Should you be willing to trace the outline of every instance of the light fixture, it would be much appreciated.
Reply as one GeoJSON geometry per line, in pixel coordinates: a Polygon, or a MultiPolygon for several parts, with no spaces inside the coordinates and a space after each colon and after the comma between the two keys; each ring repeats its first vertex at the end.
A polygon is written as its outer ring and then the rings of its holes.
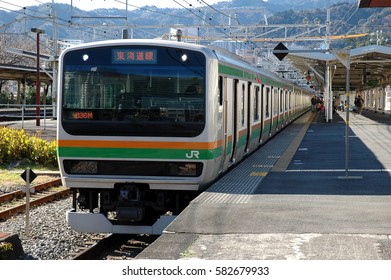
{"type": "Polygon", "coordinates": [[[186,54],[182,54],[181,58],[183,62],[186,62],[188,58],[186,54]]]}

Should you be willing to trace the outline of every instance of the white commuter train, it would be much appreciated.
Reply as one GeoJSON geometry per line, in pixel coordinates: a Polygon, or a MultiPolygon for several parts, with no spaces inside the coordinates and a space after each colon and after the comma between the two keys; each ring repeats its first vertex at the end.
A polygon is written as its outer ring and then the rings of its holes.
{"type": "Polygon", "coordinates": [[[131,40],[126,39],[88,43],[68,48],[60,55],[59,74],[58,126],[58,156],[63,184],[73,190],[72,209],[66,213],[68,222],[76,231],[91,232],[136,233],[160,234],[165,226],[197,195],[228,170],[258,148],[279,131],[310,108],[311,93],[274,74],[252,66],[237,56],[226,51],[205,46],[185,43],[159,40],[131,40]]]}

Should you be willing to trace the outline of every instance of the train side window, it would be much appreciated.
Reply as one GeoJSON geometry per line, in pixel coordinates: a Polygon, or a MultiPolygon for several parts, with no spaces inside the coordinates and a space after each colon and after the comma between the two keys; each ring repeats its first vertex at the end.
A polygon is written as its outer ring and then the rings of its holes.
{"type": "Polygon", "coordinates": [[[259,99],[260,87],[255,85],[254,90],[254,121],[258,121],[259,119],[260,114],[259,111],[259,99]]]}
{"type": "Polygon", "coordinates": [[[283,111],[283,90],[281,89],[279,89],[279,112],[282,113],[283,111]]]}
{"type": "Polygon", "coordinates": [[[218,81],[218,95],[219,93],[218,99],[219,105],[222,106],[223,104],[223,77],[221,76],[219,76],[218,81]]]}
{"type": "Polygon", "coordinates": [[[284,108],[285,106],[285,111],[289,110],[288,109],[288,92],[286,89],[284,92],[285,104],[285,105],[284,108]]]}
{"type": "Polygon", "coordinates": [[[273,88],[273,94],[272,98],[273,102],[273,113],[272,111],[273,117],[278,115],[279,107],[279,95],[278,90],[277,88],[273,88]]]}
{"type": "Polygon", "coordinates": [[[295,99],[296,93],[294,90],[291,94],[291,104],[293,109],[295,109],[296,100],[295,99]]]}
{"type": "Polygon", "coordinates": [[[270,113],[271,109],[270,103],[271,89],[268,87],[266,87],[265,90],[265,117],[268,118],[270,117],[270,113]]]}
{"type": "Polygon", "coordinates": [[[245,106],[245,85],[243,84],[242,83],[241,99],[241,122],[242,126],[244,126],[245,120],[245,114],[244,110],[245,106]]]}

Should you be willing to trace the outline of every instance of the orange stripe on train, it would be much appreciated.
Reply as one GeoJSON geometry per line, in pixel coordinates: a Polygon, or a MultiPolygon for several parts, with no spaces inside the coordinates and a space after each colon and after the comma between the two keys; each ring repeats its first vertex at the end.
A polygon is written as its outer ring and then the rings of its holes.
{"type": "Polygon", "coordinates": [[[82,147],[105,148],[155,148],[178,149],[214,149],[222,145],[222,140],[211,142],[165,142],[143,141],[116,141],[94,140],[58,140],[58,147],[82,147]]]}

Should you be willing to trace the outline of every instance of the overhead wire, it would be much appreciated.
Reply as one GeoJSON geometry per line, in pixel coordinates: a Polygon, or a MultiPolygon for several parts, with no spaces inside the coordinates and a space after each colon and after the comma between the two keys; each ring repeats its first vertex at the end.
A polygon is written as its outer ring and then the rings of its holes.
{"type": "Polygon", "coordinates": [[[46,2],[43,2],[39,0],[34,0],[34,1],[39,3],[40,4],[47,4],[47,0],[46,2]]]}
{"type": "Polygon", "coordinates": [[[172,17],[181,18],[187,19],[188,17],[175,14],[172,14],[159,11],[153,10],[149,8],[141,7],[127,3],[123,1],[117,0],[113,0],[116,2],[122,4],[127,4],[127,6],[132,7],[136,9],[146,11],[152,13],[161,14],[159,15],[164,15],[172,17]]]}
{"type": "MultiPolygon", "coordinates": [[[[201,3],[204,3],[206,6],[219,14],[223,15],[223,16],[228,18],[229,20],[231,17],[231,15],[228,15],[222,12],[209,4],[206,1],[202,0],[197,0],[201,3]]],[[[236,17],[236,19],[238,22],[239,25],[239,21],[236,17]]]]}
{"type": "MultiPolygon", "coordinates": [[[[19,10],[5,9],[11,12],[27,16],[33,19],[39,20],[48,21],[48,17],[47,13],[42,12],[38,10],[32,9],[28,7],[24,7],[20,5],[8,2],[9,1],[0,0],[0,2],[19,8],[19,10]],[[46,18],[39,17],[31,13],[46,15],[45,16],[46,18]]],[[[96,34],[92,31],[86,30],[88,28],[94,29],[97,26],[92,26],[84,23],[82,24],[73,22],[70,20],[64,19],[60,17],[56,17],[59,21],[57,24],[60,26],[65,26],[73,29],[77,31],[81,31],[87,34],[96,34]]],[[[213,16],[209,18],[209,21],[177,1],[174,0],[174,2],[189,12],[194,15],[202,21],[216,29],[218,32],[231,39],[237,41],[236,38],[232,38],[232,35],[225,32],[214,25],[212,21],[213,16]]],[[[154,10],[148,8],[140,7],[128,3],[123,1],[118,0],[114,0],[114,1],[125,5],[126,4],[131,7],[153,13],[170,16],[171,17],[184,18],[188,19],[188,17],[175,15],[154,10]]],[[[206,1],[198,0],[198,2],[211,9],[217,13],[227,17],[231,16],[222,12],[210,5],[206,1]]],[[[106,31],[100,31],[98,35],[105,38],[110,38],[118,36],[118,33],[114,34],[106,31]]],[[[0,27],[1,28],[12,25],[12,23],[8,23],[1,26],[0,27]]],[[[193,6],[188,1],[182,0],[190,6],[193,6]]],[[[42,1],[34,0],[39,3],[42,3],[42,1]]],[[[16,22],[21,19],[17,19],[13,22],[16,22]]],[[[44,3],[46,4],[51,5],[48,3],[44,3]]],[[[199,9],[199,14],[201,11],[199,9]]]]}
{"type": "MultiPolygon", "coordinates": [[[[176,14],[168,13],[151,9],[149,8],[141,7],[131,4],[127,2],[118,0],[113,0],[116,2],[125,5],[127,5],[127,7],[131,7],[135,9],[136,10],[146,11],[146,12],[158,14],[160,15],[172,17],[182,19],[188,19],[188,17],[187,16],[183,16],[176,14]]],[[[140,30],[147,33],[149,33],[144,30],[140,30]]],[[[128,22],[127,22],[126,26],[130,23],[128,22]]],[[[128,18],[128,15],[126,15],[126,18],[128,18]]],[[[152,34],[150,35],[156,35],[154,34],[150,33],[152,34]]]]}
{"type": "Polygon", "coordinates": [[[0,25],[0,29],[6,29],[7,27],[12,25],[16,23],[16,22],[20,22],[20,19],[16,18],[12,21],[7,23],[6,23],[2,25],[0,25]]]}
{"type": "MultiPolygon", "coordinates": [[[[204,7],[206,7],[210,9],[218,14],[222,15],[222,16],[227,18],[228,19],[232,18],[231,17],[231,15],[226,14],[217,9],[206,2],[207,1],[201,0],[197,0],[197,2],[204,5],[204,7]]],[[[191,7],[193,7],[193,4],[190,3],[185,0],[181,0],[190,6],[191,7]]],[[[201,12],[201,10],[198,11],[201,12]]],[[[213,17],[212,15],[211,17],[213,17]]]]}
{"type": "MultiPolygon", "coordinates": [[[[5,8],[3,8],[9,11],[15,13],[29,16],[31,18],[39,20],[46,20],[41,17],[29,14],[25,11],[30,11],[33,13],[43,14],[47,17],[47,14],[40,11],[36,10],[16,4],[8,2],[9,1],[0,0],[0,2],[19,8],[19,11],[5,8]],[[23,12],[20,11],[23,10],[23,12]]],[[[94,34],[94,32],[85,30],[79,28],[93,28],[95,27],[87,24],[81,24],[73,22],[69,20],[57,17],[59,21],[58,25],[63,26],[87,33],[88,34],[94,34]]],[[[125,5],[126,4],[131,7],[153,13],[155,13],[172,17],[180,18],[184,18],[188,19],[188,17],[175,14],[171,14],[158,11],[147,8],[136,6],[123,1],[118,0],[114,0],[114,1],[125,5]]],[[[175,2],[203,21],[207,22],[209,25],[213,26],[213,24],[209,23],[195,13],[176,1],[175,2]]],[[[228,16],[214,8],[204,1],[201,1],[206,5],[211,8],[215,11],[226,16],[228,16]]],[[[107,32],[106,31],[102,33],[104,34],[99,34],[99,36],[110,38],[106,36],[107,32]]],[[[0,26],[0,29],[10,25],[13,23],[7,23],[6,25],[0,26]]],[[[43,4],[48,4],[38,0],[34,0],[37,2],[43,4]]],[[[115,38],[116,34],[110,34],[115,38]]]]}
{"type": "MultiPolygon", "coordinates": [[[[46,13],[26,7],[25,7],[12,3],[2,0],[0,0],[0,2],[7,4],[12,5],[19,8],[19,10],[14,10],[6,8],[2,8],[11,12],[23,15],[25,15],[33,19],[45,21],[47,21],[47,18],[51,18],[52,21],[52,17],[46,13]],[[27,14],[26,11],[30,11],[34,13],[41,14],[45,15],[45,18],[44,18],[30,14],[27,14]],[[23,12],[20,11],[23,10],[23,12]]],[[[94,28],[88,25],[82,25],[73,23],[69,20],[64,19],[59,17],[56,18],[59,20],[64,23],[58,23],[58,25],[63,26],[70,28],[90,34],[94,35],[94,33],[95,32],[86,30],[79,28],[77,28],[77,26],[81,27],[94,28]]],[[[104,37],[108,39],[115,37],[115,34],[111,34],[112,36],[113,37],[106,36],[107,32],[103,32],[103,34],[99,33],[99,36],[104,37]]],[[[0,26],[1,29],[4,26],[0,26]]]]}
{"type": "MultiPolygon", "coordinates": [[[[359,9],[358,4],[356,8],[352,13],[342,24],[338,25],[338,29],[336,30],[334,34],[338,34],[338,33],[342,28],[346,26],[348,22],[354,15],[358,10],[359,9]]],[[[343,20],[349,13],[354,6],[355,5],[351,5],[349,9],[345,14],[342,19],[343,20]]]]}
{"type": "MultiPolygon", "coordinates": [[[[47,21],[47,17],[48,18],[52,19],[53,16],[46,13],[38,10],[32,9],[28,7],[25,7],[11,3],[8,2],[3,0],[0,0],[0,2],[2,2],[6,4],[11,4],[14,6],[19,8],[19,12],[18,10],[13,10],[5,8],[3,8],[11,12],[12,12],[29,16],[31,18],[39,20],[47,21]],[[31,12],[40,14],[45,15],[45,18],[39,17],[31,14],[27,14],[25,11],[31,11],[31,12]],[[25,10],[23,11],[25,12],[20,12],[20,10],[25,10]]],[[[59,20],[64,23],[57,23],[61,26],[64,26],[75,29],[78,31],[82,31],[84,32],[93,34],[93,32],[84,30],[77,28],[77,26],[81,27],[94,28],[94,26],[89,25],[85,24],[85,25],[78,24],[66,19],[64,19],[60,17],[55,17],[59,20]]],[[[103,32],[103,35],[101,34],[99,35],[108,38],[113,38],[111,37],[103,36],[108,32],[103,32]]],[[[114,34],[110,34],[114,37],[116,35],[114,34]]],[[[35,1],[40,2],[39,0],[35,0],[35,1]]],[[[43,3],[46,4],[48,3],[43,3]]],[[[52,5],[47,5],[50,6],[52,5]]]]}
{"type": "MultiPolygon", "coordinates": [[[[220,33],[224,35],[228,38],[232,39],[234,41],[238,42],[237,38],[231,38],[233,37],[229,34],[223,31],[211,23],[212,18],[210,16],[209,21],[206,20],[184,5],[180,3],[176,0],[173,0],[174,2],[183,8],[187,10],[198,18],[203,22],[204,22],[208,25],[209,25],[215,29],[220,33]]],[[[185,0],[183,1],[187,3],[185,0]]]]}
{"type": "MultiPolygon", "coordinates": [[[[16,22],[20,21],[23,18],[16,18],[15,20],[9,23],[4,24],[0,26],[0,28],[4,28],[10,25],[11,25],[16,22]]],[[[7,11],[19,14],[26,15],[26,14],[27,13],[14,10],[8,8],[2,7],[2,9],[7,10],[7,11]]],[[[2,2],[8,4],[13,4],[11,5],[16,6],[22,9],[19,10],[25,9],[26,8],[15,4],[0,0],[0,2],[2,2]]],[[[43,18],[32,15],[29,15],[29,17],[33,19],[42,20],[42,19],[43,18]]]]}

